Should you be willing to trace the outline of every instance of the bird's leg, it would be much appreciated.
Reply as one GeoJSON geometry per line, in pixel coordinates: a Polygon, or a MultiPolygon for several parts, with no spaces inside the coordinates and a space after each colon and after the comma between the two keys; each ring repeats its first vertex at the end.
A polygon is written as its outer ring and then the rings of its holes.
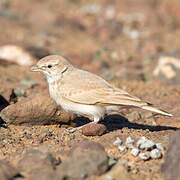
{"type": "Polygon", "coordinates": [[[70,129],[71,130],[66,130],[71,133],[72,133],[83,128],[84,127],[90,124],[97,124],[99,122],[100,118],[96,116],[95,116],[93,121],[78,127],[70,129]]]}

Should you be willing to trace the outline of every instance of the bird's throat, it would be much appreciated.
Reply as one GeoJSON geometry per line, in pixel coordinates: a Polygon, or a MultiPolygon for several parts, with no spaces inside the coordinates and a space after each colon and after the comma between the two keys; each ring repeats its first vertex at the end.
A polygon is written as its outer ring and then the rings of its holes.
{"type": "Polygon", "coordinates": [[[56,75],[54,76],[46,76],[47,81],[49,85],[52,84],[54,84],[59,81],[62,77],[62,75],[56,75]]]}

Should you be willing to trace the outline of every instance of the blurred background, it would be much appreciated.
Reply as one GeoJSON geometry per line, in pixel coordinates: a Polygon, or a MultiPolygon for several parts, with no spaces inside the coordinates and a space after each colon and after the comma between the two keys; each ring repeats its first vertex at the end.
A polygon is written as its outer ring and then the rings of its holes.
{"type": "MultiPolygon", "coordinates": [[[[42,174],[53,179],[45,167],[48,162],[42,160],[40,155],[27,156],[30,162],[25,158],[21,161],[22,152],[28,147],[47,145],[50,150],[54,152],[58,161],[54,161],[48,153],[48,158],[53,166],[51,170],[55,168],[57,162],[71,157],[67,153],[73,143],[82,141],[89,132],[95,136],[90,139],[103,145],[109,158],[108,172],[117,159],[126,162],[127,172],[134,178],[127,178],[142,180],[162,179],[160,172],[161,165],[164,161],[164,150],[161,160],[140,161],[129,153],[123,154],[112,144],[116,137],[121,137],[124,141],[130,135],[135,139],[145,136],[157,143],[161,143],[167,150],[169,142],[169,135],[180,127],[180,41],[180,0],[80,0],[0,0],[0,127],[0,159],[6,159],[17,167],[18,161],[23,169],[20,173],[28,172],[32,168],[40,173],[35,179],[42,179],[42,174]],[[30,66],[34,64],[41,58],[50,54],[59,54],[65,56],[73,65],[101,76],[117,87],[127,91],[133,95],[143,99],[174,115],[171,119],[164,116],[155,116],[150,112],[131,109],[121,112],[123,116],[112,116],[105,119],[101,128],[101,135],[108,129],[107,134],[97,137],[99,129],[87,127],[87,133],[66,134],[64,129],[70,126],[78,124],[71,115],[62,111],[48,95],[48,84],[42,75],[30,71],[30,66]]],[[[162,171],[166,180],[172,180],[173,173],[180,173],[178,164],[179,146],[175,146],[176,152],[172,147],[172,155],[168,155],[169,159],[162,171]]],[[[81,165],[74,169],[84,169],[84,164],[92,163],[80,163],[84,160],[94,158],[86,158],[84,154],[76,163],[81,165]]],[[[12,170],[4,167],[0,161],[0,180],[2,173],[9,174],[12,170]]],[[[70,159],[66,169],[71,168],[69,172],[75,172],[70,159]]],[[[99,167],[98,162],[93,160],[92,168],[99,167]]],[[[117,175],[123,175],[123,171],[117,169],[117,175]]],[[[179,140],[173,140],[171,145],[175,144],[179,140]]],[[[87,175],[81,173],[81,178],[87,175]]],[[[91,153],[86,157],[93,157],[91,153]]],[[[79,118],[85,123],[84,119],[79,118]]]]}
{"type": "MultiPolygon", "coordinates": [[[[65,56],[74,64],[82,68],[101,75],[110,80],[117,77],[119,78],[134,79],[143,81],[147,81],[157,77],[162,77],[169,82],[175,84],[180,84],[180,78],[176,76],[180,67],[179,60],[171,59],[171,57],[180,57],[180,41],[178,37],[180,37],[180,2],[176,0],[110,0],[93,1],[91,0],[82,1],[84,0],[37,0],[26,1],[12,0],[0,0],[0,58],[5,60],[4,51],[12,56],[14,49],[6,50],[1,47],[5,45],[14,45],[19,46],[26,50],[32,56],[37,59],[49,54],[60,54],[65,56]],[[160,62],[160,57],[170,57],[164,61],[161,59],[165,64],[160,62]],[[170,62],[173,67],[167,66],[170,62]]],[[[10,61],[15,58],[9,57],[10,61]]]]}

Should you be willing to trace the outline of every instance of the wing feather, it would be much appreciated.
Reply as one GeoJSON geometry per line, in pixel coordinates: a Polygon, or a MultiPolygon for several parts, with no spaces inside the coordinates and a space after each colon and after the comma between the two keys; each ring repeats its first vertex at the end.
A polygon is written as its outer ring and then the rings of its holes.
{"type": "MultiPolygon", "coordinates": [[[[76,103],[92,105],[98,105],[100,106],[105,104],[110,105],[121,105],[140,106],[148,104],[143,102],[138,98],[133,96],[132,96],[125,91],[115,87],[110,84],[106,81],[100,77],[90,73],[86,71],[83,71],[83,78],[82,75],[82,70],[78,70],[79,74],[76,72],[75,77],[76,75],[76,81],[72,82],[72,83],[67,85],[67,82],[63,87],[63,82],[60,88],[61,90],[61,94],[64,98],[76,103]]],[[[64,82],[68,80],[64,78],[64,82]]],[[[74,75],[72,74],[71,78],[74,75]]]]}

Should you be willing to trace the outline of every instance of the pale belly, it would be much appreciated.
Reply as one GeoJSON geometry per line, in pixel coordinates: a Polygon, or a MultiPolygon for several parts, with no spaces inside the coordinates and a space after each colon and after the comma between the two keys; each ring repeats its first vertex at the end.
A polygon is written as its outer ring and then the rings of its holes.
{"type": "Polygon", "coordinates": [[[69,111],[79,115],[90,116],[98,118],[103,118],[106,112],[106,109],[103,107],[92,105],[81,104],[70,102],[62,102],[64,103],[60,103],[61,107],[67,111],[69,111]]]}
{"type": "Polygon", "coordinates": [[[61,106],[65,111],[74,113],[80,115],[84,116],[93,117],[94,121],[98,121],[103,118],[104,118],[105,115],[115,111],[119,111],[120,107],[118,106],[99,106],[93,105],[81,104],[70,101],[63,98],[62,98],[55,93],[57,91],[53,91],[54,89],[55,88],[50,88],[50,96],[55,100],[57,104],[61,106]]]}
{"type": "Polygon", "coordinates": [[[111,113],[116,111],[116,112],[120,110],[120,107],[118,106],[101,106],[91,105],[81,104],[70,102],[65,102],[64,100],[62,104],[62,100],[60,104],[63,109],[67,111],[72,112],[76,114],[89,117],[93,117],[94,121],[98,121],[103,118],[104,118],[104,116],[111,113]]]}

